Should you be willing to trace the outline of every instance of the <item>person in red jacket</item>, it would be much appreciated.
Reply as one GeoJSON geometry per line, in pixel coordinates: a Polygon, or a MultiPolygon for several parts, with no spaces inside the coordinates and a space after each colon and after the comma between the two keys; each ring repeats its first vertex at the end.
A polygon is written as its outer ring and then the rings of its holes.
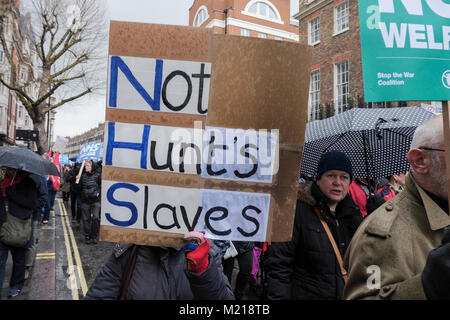
{"type": "Polygon", "coordinates": [[[348,193],[352,196],[353,200],[360,210],[363,217],[364,218],[369,214],[375,210],[382,204],[387,200],[383,196],[379,194],[379,188],[375,187],[376,192],[371,190],[369,183],[365,180],[357,178],[358,179],[353,180],[349,188],[348,193]]]}
{"type": "Polygon", "coordinates": [[[382,196],[386,202],[387,201],[390,200],[403,190],[403,186],[405,183],[405,181],[407,173],[402,173],[400,174],[395,174],[386,179],[382,179],[377,188],[377,194],[382,196]]]}

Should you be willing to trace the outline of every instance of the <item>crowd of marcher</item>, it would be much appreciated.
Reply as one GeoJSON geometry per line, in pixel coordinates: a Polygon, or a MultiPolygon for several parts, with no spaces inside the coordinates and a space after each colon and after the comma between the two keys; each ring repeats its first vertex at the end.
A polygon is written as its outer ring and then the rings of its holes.
{"type": "MultiPolygon", "coordinates": [[[[9,281],[10,287],[7,297],[16,297],[21,291],[25,281],[29,276],[34,262],[36,245],[35,232],[38,222],[45,226],[49,223],[50,214],[54,209],[55,199],[57,192],[61,191],[64,203],[67,208],[70,200],[72,220],[75,227],[80,227],[82,222],[86,243],[91,244],[97,244],[99,239],[100,211],[101,164],[88,160],[83,163],[84,170],[81,170],[81,164],[77,163],[73,166],[63,166],[60,171],[60,176],[43,176],[8,167],[2,167],[0,187],[2,194],[0,201],[0,288],[3,288],[4,277],[9,251],[12,255],[13,265],[11,277],[9,281]],[[26,241],[22,241],[18,234],[26,234],[26,241]]],[[[47,153],[42,156],[48,161],[53,162],[51,155],[47,153]]]]}
{"type": "MultiPolygon", "coordinates": [[[[302,176],[300,180],[291,242],[258,243],[237,241],[211,240],[200,235],[183,248],[159,247],[118,243],[88,290],[85,299],[238,299],[292,299],[307,300],[332,299],[450,299],[450,237],[446,169],[442,118],[434,118],[417,127],[407,157],[411,170],[374,181],[354,177],[352,164],[347,154],[334,150],[322,154],[315,176],[302,176]],[[373,270],[380,270],[374,277],[373,270]]],[[[63,168],[63,200],[70,203],[72,219],[77,226],[83,225],[86,243],[97,244],[99,234],[100,208],[101,165],[87,160],[82,169],[78,163],[72,168],[63,168]]],[[[0,223],[4,223],[8,214],[21,219],[43,213],[41,221],[45,224],[54,201],[55,185],[49,180],[23,171],[7,168],[0,186],[0,223]]],[[[0,235],[0,286],[3,282],[5,265],[8,250],[13,254],[14,268],[10,283],[10,296],[17,295],[23,283],[26,266],[26,253],[32,249],[33,236],[21,248],[4,243],[0,235]]]]}

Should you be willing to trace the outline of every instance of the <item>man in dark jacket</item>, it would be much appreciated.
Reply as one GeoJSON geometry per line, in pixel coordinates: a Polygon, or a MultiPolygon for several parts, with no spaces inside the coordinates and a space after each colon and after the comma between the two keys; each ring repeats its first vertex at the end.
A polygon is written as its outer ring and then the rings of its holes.
{"type": "MultiPolygon", "coordinates": [[[[137,246],[135,252],[136,258],[134,268],[130,271],[131,277],[126,290],[125,299],[130,300],[189,300],[193,299],[208,300],[229,300],[234,298],[231,286],[223,272],[219,250],[213,245],[213,241],[206,240],[205,242],[186,255],[185,250],[178,248],[143,246],[137,246]]],[[[120,298],[127,268],[130,264],[133,245],[129,244],[116,244],[114,251],[103,267],[90,287],[85,297],[86,300],[109,299],[116,300],[120,298]]]]}
{"type": "Polygon", "coordinates": [[[270,299],[341,299],[345,283],[337,257],[323,225],[319,219],[318,212],[328,226],[337,245],[341,256],[343,257],[352,237],[362,220],[361,213],[348,193],[348,189],[352,179],[352,166],[350,161],[344,153],[336,151],[331,151],[321,156],[316,175],[316,181],[311,184],[302,184],[299,192],[295,216],[292,240],[287,242],[272,243],[268,250],[265,262],[268,286],[266,295],[270,299]]]}

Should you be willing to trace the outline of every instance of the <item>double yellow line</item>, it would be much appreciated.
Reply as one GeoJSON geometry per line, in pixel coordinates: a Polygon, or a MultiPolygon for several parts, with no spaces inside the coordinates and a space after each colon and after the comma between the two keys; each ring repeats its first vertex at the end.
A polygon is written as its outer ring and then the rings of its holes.
{"type": "Polygon", "coordinates": [[[61,199],[57,199],[59,204],[61,219],[61,221],[63,228],[65,244],[67,254],[68,264],[68,270],[69,276],[70,286],[72,293],[73,300],[79,300],[77,280],[76,278],[78,274],[78,276],[83,296],[85,296],[88,290],[83,270],[81,259],[79,253],[77,244],[70,223],[66,209],[61,199]],[[76,264],[73,264],[72,249],[73,247],[73,254],[76,264]]]}

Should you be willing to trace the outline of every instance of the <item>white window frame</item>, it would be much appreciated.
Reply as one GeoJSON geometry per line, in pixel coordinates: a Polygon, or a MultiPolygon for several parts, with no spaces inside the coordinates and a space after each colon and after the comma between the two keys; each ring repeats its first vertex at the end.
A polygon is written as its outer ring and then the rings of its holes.
{"type": "Polygon", "coordinates": [[[334,92],[335,110],[335,114],[338,114],[344,111],[349,104],[349,60],[344,60],[338,62],[334,64],[334,92]]]}
{"type": "Polygon", "coordinates": [[[245,8],[241,13],[245,15],[246,15],[262,19],[281,24],[285,24],[284,23],[281,18],[281,16],[278,10],[274,4],[267,0],[252,0],[247,3],[247,4],[245,8]],[[266,13],[265,15],[260,14],[260,7],[263,6],[267,6],[269,9],[266,13]],[[253,5],[256,5],[256,13],[253,13],[249,11],[250,9],[253,5]],[[270,9],[272,9],[275,15],[275,18],[270,17],[270,9]]]}
{"type": "Polygon", "coordinates": [[[320,16],[317,17],[308,21],[308,44],[311,45],[315,45],[319,43],[320,43],[320,16]]]}
{"type": "Polygon", "coordinates": [[[241,36],[246,37],[250,37],[250,31],[249,29],[241,28],[241,36]]]}
{"type": "Polygon", "coordinates": [[[193,24],[194,27],[200,27],[203,23],[209,19],[209,16],[207,7],[205,5],[201,5],[203,6],[200,6],[196,13],[194,17],[193,24]]]}
{"type": "Polygon", "coordinates": [[[345,32],[349,30],[349,5],[348,1],[343,1],[345,2],[341,3],[335,7],[334,8],[334,35],[336,35],[345,32]]]}
{"type": "Polygon", "coordinates": [[[309,97],[308,108],[308,121],[317,120],[320,118],[320,69],[317,69],[311,72],[310,81],[309,97]]]}
{"type": "Polygon", "coordinates": [[[259,32],[258,34],[258,38],[261,38],[266,39],[267,38],[267,34],[265,33],[259,32]]]}

